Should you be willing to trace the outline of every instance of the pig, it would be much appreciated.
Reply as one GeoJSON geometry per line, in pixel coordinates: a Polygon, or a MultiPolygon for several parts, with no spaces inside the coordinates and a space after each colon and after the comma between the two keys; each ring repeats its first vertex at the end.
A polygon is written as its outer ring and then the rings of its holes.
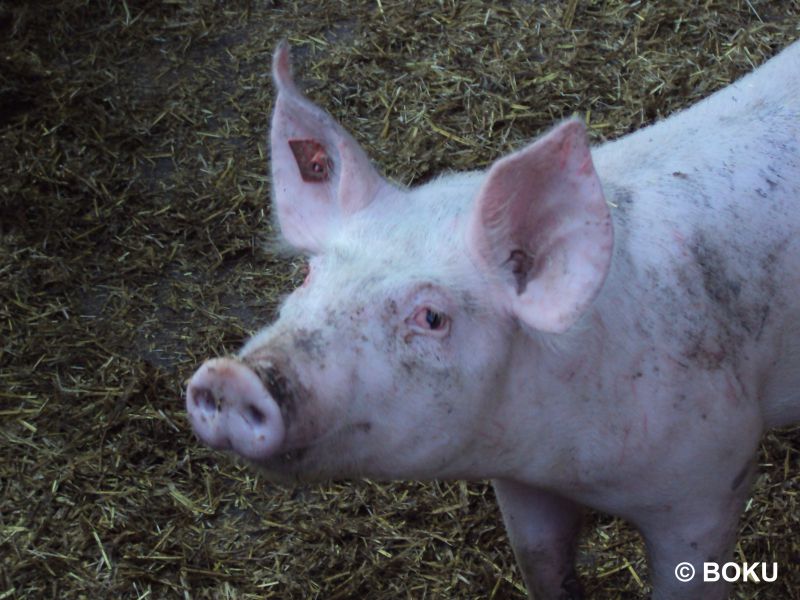
{"type": "Polygon", "coordinates": [[[528,145],[495,161],[486,171],[447,174],[410,190],[381,176],[360,146],[330,115],[303,96],[292,80],[288,45],[281,43],[273,57],[273,75],[277,91],[270,133],[274,217],[286,242],[309,259],[308,277],[283,303],[276,321],[250,338],[236,356],[207,360],[187,383],[186,406],[193,430],[205,444],[243,456],[276,480],[315,481],[334,478],[491,480],[519,569],[531,596],[546,600],[582,597],[573,559],[582,512],[586,507],[621,517],[636,526],[645,540],[653,599],[724,599],[730,590],[725,580],[704,582],[703,563],[730,560],[739,518],[756,471],[754,458],[763,431],[800,421],[800,46],[797,42],[744,78],[686,110],[621,138],[590,149],[585,123],[574,117],[561,122],[528,145]],[[686,582],[683,562],[697,574],[686,582]]]}

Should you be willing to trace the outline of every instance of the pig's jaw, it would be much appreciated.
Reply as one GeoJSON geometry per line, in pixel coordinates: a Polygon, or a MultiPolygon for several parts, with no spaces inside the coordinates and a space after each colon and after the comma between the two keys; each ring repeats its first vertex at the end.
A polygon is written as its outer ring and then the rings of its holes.
{"type": "Polygon", "coordinates": [[[262,461],[248,461],[253,467],[264,474],[268,480],[278,483],[294,483],[302,481],[308,481],[310,476],[311,470],[305,466],[308,454],[308,448],[298,448],[298,449],[281,453],[269,459],[262,461]]]}

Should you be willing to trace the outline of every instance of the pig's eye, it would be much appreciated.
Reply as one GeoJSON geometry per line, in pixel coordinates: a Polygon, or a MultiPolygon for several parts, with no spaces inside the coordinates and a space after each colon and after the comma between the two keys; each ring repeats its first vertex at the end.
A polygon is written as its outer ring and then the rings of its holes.
{"type": "Polygon", "coordinates": [[[442,312],[429,307],[422,307],[415,312],[413,319],[413,324],[426,331],[436,332],[440,334],[446,333],[449,328],[449,318],[442,312]]]}
{"type": "Polygon", "coordinates": [[[430,328],[430,329],[435,330],[441,329],[445,324],[445,317],[440,313],[427,308],[426,313],[426,322],[430,328]]]}

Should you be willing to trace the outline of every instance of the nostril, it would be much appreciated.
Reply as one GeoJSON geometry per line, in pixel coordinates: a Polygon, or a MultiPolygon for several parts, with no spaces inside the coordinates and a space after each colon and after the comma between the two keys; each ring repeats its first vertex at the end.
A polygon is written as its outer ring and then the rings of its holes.
{"type": "Polygon", "coordinates": [[[255,425],[262,425],[266,420],[266,415],[258,408],[254,405],[249,403],[244,407],[244,417],[250,424],[255,425]]]}
{"type": "Polygon", "coordinates": [[[212,413],[220,410],[221,403],[208,388],[202,387],[196,387],[192,389],[192,401],[201,411],[212,413]]]}

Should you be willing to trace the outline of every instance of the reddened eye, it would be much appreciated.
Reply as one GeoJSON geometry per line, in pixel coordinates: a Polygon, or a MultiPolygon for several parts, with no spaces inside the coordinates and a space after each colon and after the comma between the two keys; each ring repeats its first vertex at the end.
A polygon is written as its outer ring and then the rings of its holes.
{"type": "Polygon", "coordinates": [[[450,321],[447,315],[440,311],[430,307],[420,307],[415,313],[413,317],[413,323],[416,327],[425,331],[436,332],[440,334],[446,333],[449,329],[450,321]]]}

